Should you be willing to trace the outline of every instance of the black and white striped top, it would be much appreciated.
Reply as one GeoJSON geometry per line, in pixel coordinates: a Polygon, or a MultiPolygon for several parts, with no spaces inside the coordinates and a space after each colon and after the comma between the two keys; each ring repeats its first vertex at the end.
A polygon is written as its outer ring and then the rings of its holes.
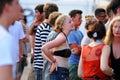
{"type": "Polygon", "coordinates": [[[37,69],[43,69],[43,58],[41,52],[42,54],[41,48],[43,43],[44,44],[46,42],[48,34],[52,31],[52,27],[47,23],[43,22],[44,23],[41,23],[38,27],[35,38],[35,42],[34,55],[34,68],[37,69]]]}

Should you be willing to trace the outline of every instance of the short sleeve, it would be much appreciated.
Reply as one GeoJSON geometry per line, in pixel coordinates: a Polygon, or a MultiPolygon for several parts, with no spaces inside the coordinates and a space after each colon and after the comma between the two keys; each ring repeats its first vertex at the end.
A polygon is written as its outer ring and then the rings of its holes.
{"type": "MultiPolygon", "coordinates": [[[[2,38],[0,42],[0,66],[7,65],[12,65],[13,64],[12,53],[13,49],[11,48],[13,48],[12,44],[12,40],[9,36],[9,38],[7,37],[3,38],[2,38]]],[[[13,56],[14,56],[14,55],[13,54],[13,56]]]]}

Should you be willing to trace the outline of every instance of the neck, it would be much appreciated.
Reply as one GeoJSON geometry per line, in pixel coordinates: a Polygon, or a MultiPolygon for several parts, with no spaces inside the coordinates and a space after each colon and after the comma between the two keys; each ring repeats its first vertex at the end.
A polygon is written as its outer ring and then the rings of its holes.
{"type": "Polygon", "coordinates": [[[79,27],[74,25],[74,29],[77,30],[78,28],[79,27]]]}
{"type": "Polygon", "coordinates": [[[1,19],[0,19],[0,25],[2,25],[7,31],[10,24],[6,21],[1,19]]]}
{"type": "Polygon", "coordinates": [[[47,22],[48,24],[48,19],[46,19],[42,22],[47,22]]]}
{"type": "Polygon", "coordinates": [[[120,43],[120,37],[115,37],[114,40],[115,43],[120,43]]]}
{"type": "Polygon", "coordinates": [[[69,33],[69,31],[64,31],[66,30],[62,31],[66,34],[67,37],[69,33]]]}
{"type": "Polygon", "coordinates": [[[43,22],[45,20],[43,19],[38,19],[37,22],[43,22]]]}

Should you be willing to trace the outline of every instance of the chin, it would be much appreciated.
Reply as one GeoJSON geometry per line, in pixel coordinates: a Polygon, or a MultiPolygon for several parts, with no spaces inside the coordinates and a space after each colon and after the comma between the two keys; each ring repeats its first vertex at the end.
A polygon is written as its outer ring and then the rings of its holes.
{"type": "Polygon", "coordinates": [[[120,35],[113,35],[116,37],[120,38],[120,35]]]}

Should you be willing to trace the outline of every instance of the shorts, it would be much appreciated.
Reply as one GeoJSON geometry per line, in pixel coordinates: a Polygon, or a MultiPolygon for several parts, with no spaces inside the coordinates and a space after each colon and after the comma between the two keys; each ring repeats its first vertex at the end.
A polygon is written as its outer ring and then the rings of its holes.
{"type": "Polygon", "coordinates": [[[78,68],[78,64],[69,64],[68,69],[69,67],[69,74],[70,80],[83,80],[79,78],[78,77],[77,72],[78,68]]]}

